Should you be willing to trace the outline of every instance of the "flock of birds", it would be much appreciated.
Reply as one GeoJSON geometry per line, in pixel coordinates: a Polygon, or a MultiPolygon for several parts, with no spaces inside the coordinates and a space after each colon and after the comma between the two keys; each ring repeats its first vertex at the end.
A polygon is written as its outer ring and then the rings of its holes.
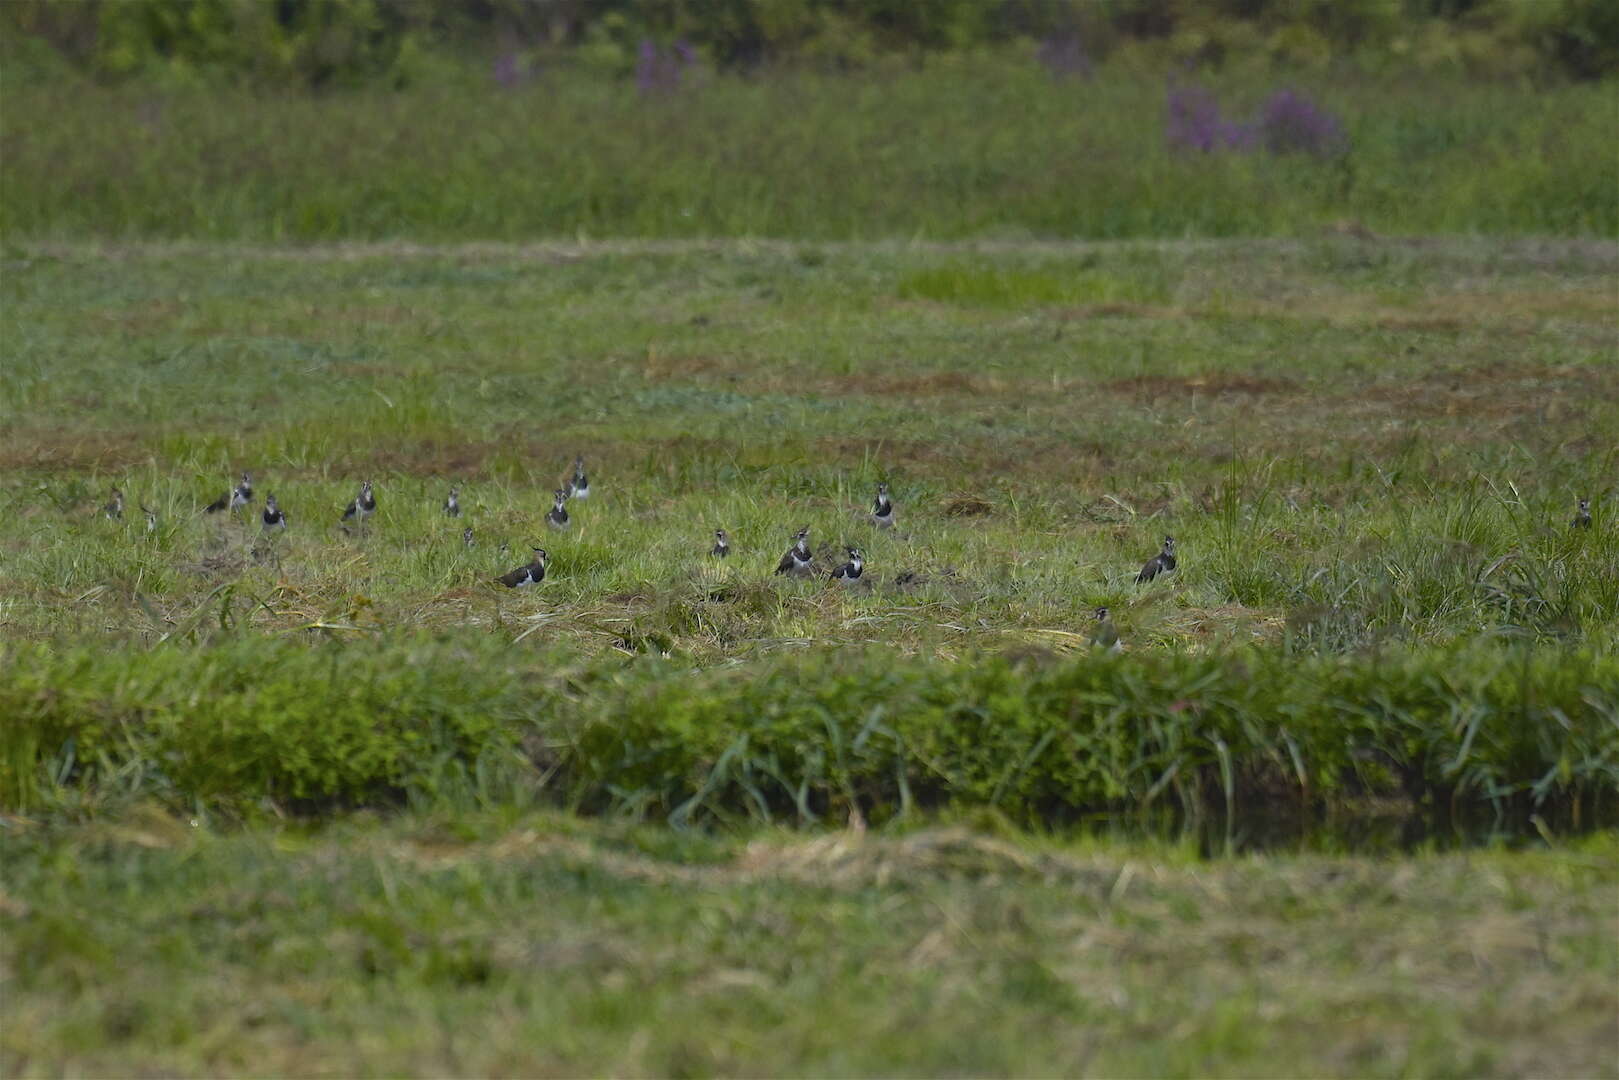
{"type": "MultiPolygon", "coordinates": [[[[545,517],[549,528],[565,532],[572,523],[566,504],[571,500],[587,501],[591,490],[582,455],[575,458],[571,481],[554,492],[554,504],[545,517]]],[[[773,573],[794,578],[820,577],[806,526],[797,532],[773,573]]],[[[533,587],[544,581],[549,556],[544,548],[533,544],[531,561],[493,580],[509,588],[533,587]]],[[[367,520],[377,511],[377,500],[373,482],[367,479],[342,512],[340,524],[346,533],[350,521],[363,531],[367,520]]],[[[234,512],[253,503],[254,495],[250,472],[243,471],[241,481],[205,507],[204,513],[234,512]]],[[[1177,569],[1174,536],[1165,534],[1161,550],[1144,564],[1135,579],[1140,585],[1177,569]]],[[[856,546],[846,546],[847,560],[824,575],[832,582],[846,584],[860,580],[865,570],[864,553],[856,546]]],[[[1119,649],[1119,637],[1106,606],[1095,608],[1091,644],[1111,650],[1119,649]]],[[[869,520],[880,529],[892,529],[897,519],[888,484],[879,482],[869,520]]],[[[273,493],[267,493],[261,516],[262,532],[270,534],[288,529],[288,519],[273,493]]],[[[725,559],[732,553],[728,532],[716,528],[710,558],[725,559]]],[[[1579,498],[1571,528],[1591,528],[1592,520],[1589,498],[1579,498]]],[[[109,519],[121,520],[124,512],[124,493],[115,486],[104,512],[109,519]]],[[[441,510],[447,517],[460,518],[459,487],[452,485],[441,510]]],[[[148,533],[157,529],[157,514],[141,502],[148,533]]],[[[468,548],[476,546],[473,530],[469,525],[461,536],[468,548]]]]}

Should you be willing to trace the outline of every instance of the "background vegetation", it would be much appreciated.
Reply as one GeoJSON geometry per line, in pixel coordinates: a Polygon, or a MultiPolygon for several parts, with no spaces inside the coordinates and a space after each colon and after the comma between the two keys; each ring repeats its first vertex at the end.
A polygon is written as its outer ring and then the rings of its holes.
{"type": "Polygon", "coordinates": [[[319,88],[377,82],[398,85],[426,77],[436,54],[496,51],[517,66],[568,60],[608,72],[627,74],[650,59],[645,50],[679,48],[681,60],[701,59],[722,70],[752,71],[782,63],[848,70],[892,59],[915,60],[947,54],[1038,42],[1042,59],[1061,74],[1082,75],[1089,64],[1121,53],[1162,63],[1401,66],[1485,75],[1591,79],[1619,70],[1619,15],[1603,0],[1351,0],[1305,3],[1264,0],[937,0],[922,4],[872,0],[426,0],[150,0],[59,5],[43,0],[15,0],[4,12],[10,30],[43,41],[80,69],[105,82],[154,74],[170,78],[319,88]]]}

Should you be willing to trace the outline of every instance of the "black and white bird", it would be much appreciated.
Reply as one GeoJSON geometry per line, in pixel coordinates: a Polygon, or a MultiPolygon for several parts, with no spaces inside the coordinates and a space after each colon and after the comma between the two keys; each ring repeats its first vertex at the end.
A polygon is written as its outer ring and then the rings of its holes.
{"type": "Polygon", "coordinates": [[[474,533],[472,527],[468,526],[463,530],[462,539],[465,546],[470,549],[475,547],[474,533]]]}
{"type": "Polygon", "coordinates": [[[1162,573],[1166,573],[1176,569],[1177,561],[1174,554],[1175,542],[1173,536],[1165,535],[1162,550],[1145,564],[1138,575],[1137,583],[1149,582],[1162,573]]]}
{"type": "Polygon", "coordinates": [[[715,538],[715,543],[709,554],[716,558],[727,558],[730,552],[730,547],[727,532],[723,529],[716,529],[714,534],[715,538]]]}
{"type": "Polygon", "coordinates": [[[522,588],[539,584],[544,579],[548,557],[545,549],[533,547],[534,558],[529,563],[499,577],[497,581],[509,588],[522,588]]]}
{"type": "Polygon", "coordinates": [[[1589,498],[1579,498],[1577,504],[1576,514],[1571,523],[1572,528],[1589,528],[1593,525],[1589,498]]]}
{"type": "Polygon", "coordinates": [[[149,508],[144,503],[140,503],[140,508],[144,514],[146,519],[146,531],[149,533],[155,532],[157,528],[157,516],[156,512],[149,508]]]}
{"type": "Polygon", "coordinates": [[[582,501],[587,500],[590,492],[589,481],[585,469],[582,455],[576,457],[574,464],[572,477],[568,489],[569,497],[582,501]]]}
{"type": "Polygon", "coordinates": [[[886,528],[892,527],[895,523],[894,505],[890,499],[888,485],[880,482],[877,486],[876,498],[870,517],[872,522],[879,527],[886,528]]]}
{"type": "Polygon", "coordinates": [[[1109,609],[1103,606],[1095,609],[1095,625],[1090,636],[1091,647],[1111,652],[1122,651],[1117,630],[1110,617],[1109,609]]]}
{"type": "Polygon", "coordinates": [[[356,520],[363,528],[366,520],[376,512],[377,504],[372,481],[368,480],[362,482],[360,490],[355,499],[350,502],[343,512],[342,521],[356,520]]]}
{"type": "Polygon", "coordinates": [[[104,513],[110,520],[122,520],[124,504],[124,496],[120,489],[114,486],[111,490],[111,501],[102,508],[104,513]]]}
{"type": "Polygon", "coordinates": [[[831,572],[830,577],[833,581],[844,582],[852,582],[857,580],[862,576],[864,563],[862,554],[857,547],[847,547],[848,561],[831,572]]]}
{"type": "Polygon", "coordinates": [[[809,529],[807,525],[795,535],[794,544],[783,556],[774,572],[778,575],[786,575],[798,577],[808,577],[814,573],[813,556],[808,544],[809,529]]]}
{"type": "Polygon", "coordinates": [[[443,511],[447,516],[454,517],[460,517],[461,511],[458,500],[458,496],[459,490],[457,486],[452,486],[443,505],[443,511]]]}
{"type": "Polygon", "coordinates": [[[241,482],[207,506],[204,512],[213,513],[228,510],[232,511],[249,505],[253,498],[253,490],[249,471],[243,471],[241,482]]]}
{"type": "Polygon", "coordinates": [[[288,523],[286,515],[279,507],[276,499],[273,493],[267,493],[265,504],[262,514],[262,521],[263,531],[267,533],[277,530],[286,530],[288,523]]]}
{"type": "Polygon", "coordinates": [[[568,498],[568,492],[564,489],[557,489],[554,493],[554,504],[552,509],[547,513],[546,518],[548,525],[555,530],[565,530],[569,528],[570,522],[570,516],[564,505],[568,498]]]}

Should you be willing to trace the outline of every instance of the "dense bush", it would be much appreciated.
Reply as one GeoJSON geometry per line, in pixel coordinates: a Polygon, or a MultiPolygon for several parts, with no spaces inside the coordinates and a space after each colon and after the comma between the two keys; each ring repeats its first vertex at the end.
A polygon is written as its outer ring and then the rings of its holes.
{"type": "Polygon", "coordinates": [[[267,798],[285,811],[311,802],[389,803],[405,797],[512,799],[525,772],[528,792],[584,810],[690,821],[887,819],[916,807],[991,807],[1026,822],[1074,821],[1087,814],[1165,811],[1179,820],[1207,817],[1251,823],[1264,815],[1345,805],[1352,795],[1397,795],[1434,818],[1491,809],[1525,828],[1530,811],[1556,823],[1579,824],[1611,811],[1619,791],[1619,658],[1498,649],[1296,661],[1277,653],[932,661],[875,650],[854,655],[818,654],[700,673],[665,661],[570,663],[550,657],[545,678],[518,668],[495,645],[377,644],[320,647],[246,640],[211,649],[106,653],[20,648],[6,658],[14,674],[0,692],[4,726],[0,801],[13,808],[123,793],[156,795],[180,806],[246,812],[267,798]]]}
{"type": "Polygon", "coordinates": [[[424,47],[550,57],[564,54],[629,75],[650,42],[683,42],[721,69],[749,69],[767,62],[797,61],[840,68],[871,63],[887,55],[915,55],[1041,41],[1037,56],[1058,74],[1082,74],[1096,57],[1145,43],[1164,58],[1214,64],[1255,55],[1306,66],[1349,57],[1384,57],[1424,67],[1461,67],[1490,74],[1559,71],[1577,78],[1601,77],[1619,68],[1619,7],[1606,0],[1545,0],[1535,3],[1416,0],[1297,4],[1274,0],[1223,0],[1197,4],[1171,0],[1048,0],[928,0],[569,0],[541,5],[520,0],[133,0],[59,4],[45,0],[11,0],[0,15],[11,29],[46,39],[83,68],[109,80],[154,71],[313,87],[411,79],[424,47]]]}

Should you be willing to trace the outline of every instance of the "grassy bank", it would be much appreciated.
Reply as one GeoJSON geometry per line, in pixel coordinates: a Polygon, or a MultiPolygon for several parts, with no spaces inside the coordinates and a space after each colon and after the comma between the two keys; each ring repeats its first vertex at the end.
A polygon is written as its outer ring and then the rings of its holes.
{"type": "Polygon", "coordinates": [[[1306,660],[1272,651],[1206,656],[986,656],[955,664],[873,650],[815,654],[704,672],[653,659],[585,663],[559,654],[520,657],[486,635],[450,642],[307,644],[234,635],[207,646],[109,653],[106,648],[9,650],[0,707],[8,718],[0,798],[13,807],[91,817],[147,798],[191,814],[306,814],[359,807],[553,804],[577,810],[684,824],[889,822],[942,808],[993,810],[1028,826],[1174,827],[1203,835],[1215,849],[1311,838],[1333,843],[1345,821],[1370,846],[1401,840],[1358,819],[1454,841],[1492,833],[1557,832],[1614,820],[1619,791],[1619,663],[1611,657],[1520,648],[1306,660]]]}
{"type": "MultiPolygon", "coordinates": [[[[1003,236],[1088,237],[1308,235],[1341,221],[1388,233],[1619,234],[1619,167],[1607,148],[1619,140],[1611,83],[1525,87],[1447,76],[1310,72],[1214,77],[1206,85],[1220,122],[1193,106],[1194,139],[1257,121],[1276,92],[1296,88],[1343,127],[1330,153],[1267,153],[1263,139],[1239,151],[1178,150],[1170,144],[1172,79],[1122,63],[1104,64],[1087,79],[1058,79],[1027,58],[942,57],[924,66],[840,77],[775,72],[748,78],[695,74],[670,93],[640,93],[632,83],[555,69],[507,90],[473,73],[415,89],[309,96],[25,82],[8,87],[0,127],[0,227],[11,237],[178,237],[288,241],[409,237],[417,240],[519,239],[560,236],[768,236],[822,239],[1003,236]]],[[[1322,121],[1284,118],[1284,139],[1322,121]]]]}

